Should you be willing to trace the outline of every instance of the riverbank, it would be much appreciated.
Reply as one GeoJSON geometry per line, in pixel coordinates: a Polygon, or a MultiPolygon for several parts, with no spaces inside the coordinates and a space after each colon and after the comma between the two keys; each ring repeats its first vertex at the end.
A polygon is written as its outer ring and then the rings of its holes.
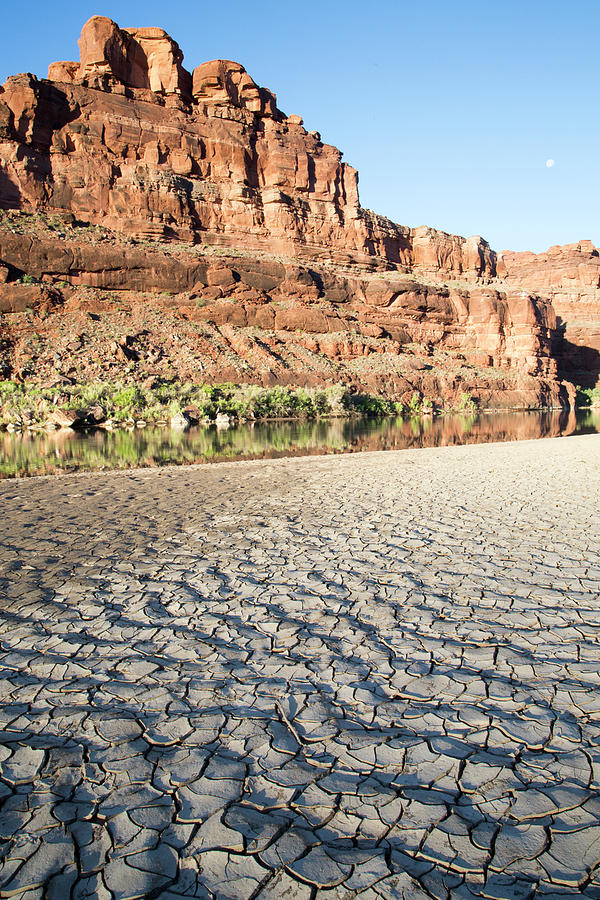
{"type": "MultiPolygon", "coordinates": [[[[407,405],[377,395],[361,394],[341,384],[324,387],[291,387],[279,385],[269,387],[247,384],[210,384],[151,379],[142,382],[130,381],[79,383],[66,380],[46,386],[28,382],[0,381],[0,424],[9,430],[101,427],[108,428],[152,425],[182,427],[201,422],[227,424],[235,422],[287,419],[303,420],[327,417],[418,415],[433,412],[433,401],[414,393],[407,405]]],[[[476,407],[470,395],[463,394],[458,403],[460,410],[473,411],[476,407]]]]}
{"type": "Polygon", "coordinates": [[[0,889],[6,895],[43,886],[56,895],[117,893],[122,900],[155,894],[248,898],[331,896],[435,896],[439,885],[458,896],[597,895],[600,857],[597,760],[600,571],[597,556],[600,436],[553,440],[89,475],[0,483],[2,558],[4,689],[2,778],[9,792],[3,806],[11,824],[0,889]]]}
{"type": "MultiPolygon", "coordinates": [[[[51,431],[62,428],[89,429],[142,428],[148,426],[183,428],[199,424],[231,425],[240,423],[291,420],[299,422],[331,418],[372,417],[415,417],[458,413],[470,416],[480,413],[511,412],[508,408],[481,407],[470,393],[462,392],[452,402],[414,392],[405,403],[381,395],[363,394],[343,383],[320,387],[293,387],[282,385],[267,387],[251,384],[209,384],[150,378],[142,382],[131,379],[113,382],[80,382],[64,379],[48,384],[0,379],[0,431],[21,432],[51,431]]],[[[578,409],[600,409],[597,391],[581,393],[578,409]]],[[[542,407],[539,411],[552,412],[552,408],[542,407]]]]}

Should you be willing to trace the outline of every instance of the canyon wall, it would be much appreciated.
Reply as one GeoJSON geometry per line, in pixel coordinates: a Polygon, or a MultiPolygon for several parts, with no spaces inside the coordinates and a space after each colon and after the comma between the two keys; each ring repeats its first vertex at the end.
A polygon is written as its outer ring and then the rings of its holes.
{"type": "Polygon", "coordinates": [[[553,305],[557,318],[557,335],[555,339],[555,351],[562,374],[574,382],[587,387],[593,387],[600,381],[600,253],[590,240],[552,248],[540,254],[505,251],[499,255],[497,264],[498,274],[507,284],[524,289],[549,299],[553,305]]]}
{"type": "MultiPolygon", "coordinates": [[[[64,226],[57,236],[52,224],[44,236],[34,216],[24,221],[33,231],[22,231],[21,218],[14,216],[12,229],[0,229],[0,311],[13,318],[30,313],[38,318],[27,327],[38,335],[48,328],[48,315],[68,317],[80,333],[79,310],[104,319],[109,308],[131,309],[127,331],[144,335],[143,343],[163,344],[156,331],[156,317],[148,328],[149,307],[176,333],[194,323],[206,323],[217,342],[225,338],[228,353],[215,362],[213,351],[190,349],[189,359],[176,358],[177,373],[199,380],[256,381],[263,383],[341,382],[408,403],[415,392],[439,403],[456,403],[466,392],[488,407],[555,405],[566,399],[557,377],[556,363],[551,352],[555,320],[551,305],[533,301],[521,290],[501,292],[487,286],[464,288],[430,284],[397,272],[333,266],[268,255],[241,254],[200,246],[146,242],[144,246],[78,226],[64,226]]],[[[13,353],[3,374],[51,376],[36,344],[35,354],[13,353]]],[[[101,380],[107,373],[87,362],[86,379],[101,380]]],[[[81,377],[83,358],[79,355],[68,376],[81,377]]]]}
{"type": "Polygon", "coordinates": [[[122,29],[105,17],[93,17],[84,27],[80,41],[81,61],[52,63],[47,81],[26,74],[7,79],[0,97],[0,205],[69,211],[81,219],[139,235],[210,242],[224,246],[333,258],[343,262],[379,259],[411,269],[483,276],[494,275],[495,259],[486,242],[477,237],[466,239],[425,228],[409,229],[360,208],[357,174],[337,148],[323,143],[318,132],[307,132],[299,115],[287,116],[277,108],[275,95],[256,84],[240,64],[222,59],[202,64],[191,73],[185,71],[179,46],[161,29],[122,29]]]}
{"type": "Polygon", "coordinates": [[[414,343],[468,356],[469,364],[482,369],[481,383],[493,380],[495,370],[512,373],[515,389],[506,404],[566,401],[554,358],[561,335],[547,292],[520,275],[512,254],[499,259],[482,238],[451,235],[426,227],[408,228],[360,207],[357,174],[337,148],[323,143],[318,132],[307,132],[300,116],[282,113],[272,92],[256,84],[240,63],[214,59],[186,72],[180,47],[161,28],[123,29],[109,19],[95,16],[84,26],[79,44],[81,60],[52,63],[46,80],[27,74],[10,77],[0,91],[0,207],[108,228],[134,243],[109,247],[57,238],[15,234],[11,228],[0,233],[0,307],[9,312],[19,306],[24,276],[56,286],[56,281],[116,291],[170,292],[179,295],[201,292],[201,307],[193,314],[218,324],[311,334],[352,333],[394,342],[398,349],[414,343]],[[168,245],[196,247],[239,255],[226,264],[229,275],[217,275],[190,252],[167,252],[168,245]],[[153,250],[134,247],[146,240],[153,250]]]}

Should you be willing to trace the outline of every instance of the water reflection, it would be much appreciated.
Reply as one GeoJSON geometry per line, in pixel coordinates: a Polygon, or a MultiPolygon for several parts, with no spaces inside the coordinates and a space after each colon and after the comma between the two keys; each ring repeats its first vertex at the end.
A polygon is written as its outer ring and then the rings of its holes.
{"type": "Polygon", "coordinates": [[[430,447],[459,444],[532,439],[600,431],[600,410],[581,411],[519,412],[444,416],[433,418],[366,420],[337,419],[305,422],[272,422],[221,429],[202,426],[182,432],[163,428],[109,432],[102,430],[84,433],[67,430],[37,434],[0,434],[0,478],[87,470],[182,464],[344,452],[430,447]]]}

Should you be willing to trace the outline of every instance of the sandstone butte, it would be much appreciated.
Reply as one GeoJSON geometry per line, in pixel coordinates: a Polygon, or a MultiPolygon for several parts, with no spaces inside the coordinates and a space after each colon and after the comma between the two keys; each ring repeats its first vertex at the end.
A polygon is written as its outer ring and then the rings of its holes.
{"type": "Polygon", "coordinates": [[[178,44],[160,28],[121,28],[109,18],[95,16],[83,26],[79,60],[52,63],[46,80],[26,73],[9,78],[0,90],[0,269],[0,376],[45,382],[58,376],[82,379],[171,376],[197,380],[316,385],[339,382],[401,400],[416,393],[451,404],[468,394],[488,408],[572,404],[576,384],[595,385],[600,369],[600,257],[590,242],[552,248],[544,255],[493,251],[482,237],[463,238],[426,227],[408,228],[360,207],[357,172],[316,131],[306,132],[301,116],[282,113],[272,92],[256,84],[241,64],[226,60],[207,61],[188,73],[178,44]]]}

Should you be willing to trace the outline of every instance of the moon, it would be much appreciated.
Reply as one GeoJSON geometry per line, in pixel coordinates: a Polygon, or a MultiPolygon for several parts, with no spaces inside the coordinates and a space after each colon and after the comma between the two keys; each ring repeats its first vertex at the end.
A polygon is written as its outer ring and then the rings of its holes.
{"type": "Polygon", "coordinates": [[[547,159],[545,164],[547,168],[551,168],[554,167],[555,163],[555,160],[550,158],[551,159],[547,159]]]}

